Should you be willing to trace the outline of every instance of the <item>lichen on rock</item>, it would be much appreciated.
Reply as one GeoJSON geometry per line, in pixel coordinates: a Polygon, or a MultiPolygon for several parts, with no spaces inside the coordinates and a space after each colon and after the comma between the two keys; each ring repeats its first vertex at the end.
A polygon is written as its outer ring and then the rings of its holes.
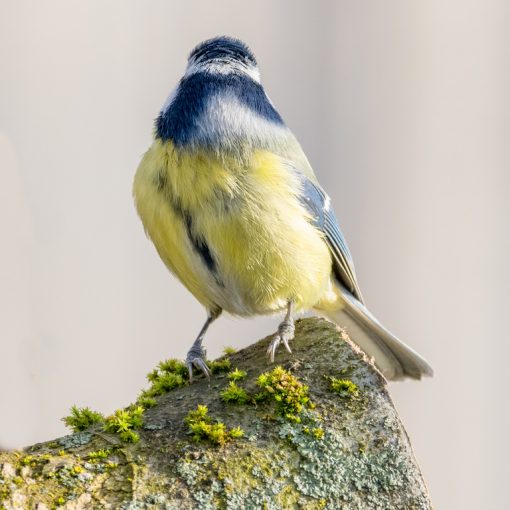
{"type": "Polygon", "coordinates": [[[384,379],[371,363],[337,326],[321,319],[311,318],[297,321],[292,355],[282,351],[277,354],[277,368],[268,366],[265,357],[268,338],[238,352],[231,350],[214,364],[216,374],[209,383],[202,377],[189,386],[181,365],[174,361],[163,362],[152,374],[151,388],[142,397],[151,399],[151,404],[143,407],[136,433],[141,439],[135,444],[126,444],[117,435],[104,431],[104,424],[93,424],[85,430],[48,443],[35,445],[22,452],[0,452],[0,509],[35,508],[92,509],[268,509],[432,509],[427,490],[406,435],[388,394],[384,379]],[[206,408],[203,425],[219,425],[226,435],[237,429],[244,432],[215,442],[206,436],[197,442],[189,417],[201,418],[191,413],[206,408]],[[166,381],[168,374],[176,374],[182,378],[170,376],[177,384],[166,381]]]}

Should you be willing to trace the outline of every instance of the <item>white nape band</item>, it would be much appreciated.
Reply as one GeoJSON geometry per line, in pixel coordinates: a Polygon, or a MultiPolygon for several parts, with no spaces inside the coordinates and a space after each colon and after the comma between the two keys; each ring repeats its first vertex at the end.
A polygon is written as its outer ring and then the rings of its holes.
{"type": "Polygon", "coordinates": [[[260,83],[260,74],[259,69],[255,66],[249,65],[249,66],[237,61],[231,61],[227,64],[222,62],[207,61],[209,62],[192,62],[188,64],[184,77],[186,77],[199,72],[208,72],[212,74],[219,74],[226,75],[235,72],[246,74],[255,81],[260,83]]]}

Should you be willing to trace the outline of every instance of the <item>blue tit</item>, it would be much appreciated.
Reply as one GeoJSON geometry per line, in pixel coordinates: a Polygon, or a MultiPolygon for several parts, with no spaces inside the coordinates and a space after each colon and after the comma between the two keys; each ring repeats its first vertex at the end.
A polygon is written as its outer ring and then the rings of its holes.
{"type": "Polygon", "coordinates": [[[145,154],[137,170],[134,182],[134,200],[145,230],[165,264],[207,310],[208,318],[185,359],[192,379],[193,367],[210,376],[202,344],[207,328],[224,311],[237,316],[247,316],[284,312],[284,317],[268,348],[268,357],[271,362],[280,343],[290,352],[289,343],[294,335],[294,312],[314,310],[346,328],[351,338],[367,353],[387,379],[416,378],[433,373],[425,360],[381,325],[366,307],[357,281],[352,258],[335,216],[330,199],[319,183],[302,148],[268,97],[261,83],[257,61],[247,45],[231,37],[217,37],[201,43],[190,53],[184,75],[163,106],[155,123],[153,144],[145,154]]]}

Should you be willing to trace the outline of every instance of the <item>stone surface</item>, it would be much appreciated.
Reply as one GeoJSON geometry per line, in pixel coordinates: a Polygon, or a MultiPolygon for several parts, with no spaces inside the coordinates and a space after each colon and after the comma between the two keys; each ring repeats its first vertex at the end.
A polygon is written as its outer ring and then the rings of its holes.
{"type": "Polygon", "coordinates": [[[262,390],[257,383],[258,376],[275,368],[267,364],[265,354],[268,338],[230,356],[231,366],[247,372],[247,377],[237,382],[250,396],[251,402],[240,405],[224,403],[219,393],[230,384],[226,374],[215,375],[209,384],[203,379],[175,389],[157,399],[157,406],[146,410],[138,444],[126,444],[97,425],[83,432],[31,447],[22,452],[0,453],[0,508],[7,510],[20,508],[109,509],[333,509],[432,509],[425,483],[416,462],[407,436],[388,394],[385,381],[376,369],[336,326],[322,319],[313,318],[297,321],[292,356],[280,349],[276,361],[308,388],[311,404],[293,417],[283,417],[274,401],[255,398],[262,390]],[[220,446],[207,442],[194,442],[184,418],[199,405],[207,406],[209,416],[224,423],[227,429],[241,427],[245,435],[220,446]],[[330,376],[347,382],[345,391],[338,393],[332,389],[330,376]],[[101,459],[93,454],[99,451],[105,452],[101,459]]]}

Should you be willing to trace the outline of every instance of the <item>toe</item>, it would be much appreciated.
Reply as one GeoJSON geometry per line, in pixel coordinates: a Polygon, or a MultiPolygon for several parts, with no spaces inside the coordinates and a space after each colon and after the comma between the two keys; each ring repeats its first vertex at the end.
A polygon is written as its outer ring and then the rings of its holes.
{"type": "Polygon", "coordinates": [[[289,340],[288,338],[284,338],[283,341],[283,343],[285,347],[288,352],[288,353],[292,353],[291,349],[289,345],[289,340]]]}
{"type": "Polygon", "coordinates": [[[274,363],[276,351],[281,341],[281,337],[277,334],[273,339],[270,344],[267,350],[267,356],[270,362],[270,363],[274,363]]]}
{"type": "Polygon", "coordinates": [[[210,379],[211,375],[210,369],[209,368],[203,358],[195,358],[193,361],[193,365],[204,374],[207,379],[210,379]]]}
{"type": "Polygon", "coordinates": [[[274,362],[274,348],[273,341],[271,341],[266,352],[266,357],[267,357],[269,362],[271,363],[274,362]]]}
{"type": "Polygon", "coordinates": [[[211,372],[204,359],[196,357],[191,359],[187,359],[186,364],[189,374],[189,382],[192,383],[193,381],[193,368],[194,368],[202,372],[209,381],[211,376],[211,372]]]}
{"type": "Polygon", "coordinates": [[[191,361],[187,360],[186,360],[186,365],[188,369],[189,377],[189,382],[192,383],[193,381],[193,364],[191,361]]]}

